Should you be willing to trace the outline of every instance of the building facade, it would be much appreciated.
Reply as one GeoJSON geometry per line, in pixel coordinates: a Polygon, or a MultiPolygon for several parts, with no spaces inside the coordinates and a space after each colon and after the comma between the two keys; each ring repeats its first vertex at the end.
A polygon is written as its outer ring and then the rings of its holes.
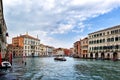
{"type": "Polygon", "coordinates": [[[8,44],[7,49],[9,51],[13,53],[13,57],[15,58],[16,57],[22,57],[23,55],[23,47],[19,46],[15,46],[11,44],[8,44]]]}
{"type": "Polygon", "coordinates": [[[120,59],[120,25],[119,25],[117,26],[116,26],[102,30],[94,32],[89,34],[89,47],[88,45],[89,49],[88,47],[89,51],[89,58],[94,58],[99,59],[97,58],[104,59],[120,59]]]}
{"type": "Polygon", "coordinates": [[[2,55],[2,59],[3,57],[4,59],[5,55],[7,48],[6,49],[7,42],[6,38],[7,34],[6,36],[7,32],[6,33],[7,30],[6,23],[5,23],[3,11],[3,5],[2,0],[0,0],[0,51],[2,55]]]}
{"type": "Polygon", "coordinates": [[[70,49],[64,49],[64,52],[66,56],[70,56],[70,49]]]}
{"type": "Polygon", "coordinates": [[[40,44],[40,40],[37,38],[31,37],[33,36],[28,35],[28,33],[24,34],[26,35],[22,35],[12,38],[12,42],[13,46],[17,46],[16,47],[18,46],[23,48],[23,55],[28,56],[26,57],[34,56],[32,57],[36,56],[39,56],[40,54],[40,50],[39,46],[40,44]]]}
{"type": "Polygon", "coordinates": [[[70,48],[70,55],[71,57],[74,53],[74,48],[70,48]]]}
{"type": "Polygon", "coordinates": [[[64,55],[65,55],[64,50],[64,48],[57,48],[53,50],[53,56],[64,55]]]}
{"type": "Polygon", "coordinates": [[[42,44],[38,45],[40,46],[40,56],[45,56],[46,54],[46,46],[42,44]]]}
{"type": "Polygon", "coordinates": [[[48,56],[53,56],[53,53],[54,47],[50,46],[46,46],[46,52],[48,56]]]}
{"type": "Polygon", "coordinates": [[[80,41],[76,41],[74,44],[74,57],[80,57],[81,53],[81,42],[80,41]]]}
{"type": "Polygon", "coordinates": [[[84,58],[88,58],[88,38],[87,37],[85,38],[80,41],[81,43],[81,51],[80,54],[81,52],[81,57],[84,58]]]}
{"type": "Polygon", "coordinates": [[[53,55],[54,47],[42,44],[40,44],[40,56],[52,56],[53,55]]]}

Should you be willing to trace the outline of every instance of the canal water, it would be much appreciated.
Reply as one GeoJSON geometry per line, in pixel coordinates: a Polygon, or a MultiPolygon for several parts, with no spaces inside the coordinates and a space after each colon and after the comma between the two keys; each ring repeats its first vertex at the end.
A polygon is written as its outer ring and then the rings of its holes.
{"type": "Polygon", "coordinates": [[[45,58],[26,58],[26,62],[27,64],[22,63],[22,59],[20,58],[13,59],[13,67],[6,75],[2,76],[0,76],[0,80],[120,80],[120,61],[112,62],[114,61],[100,60],[77,59],[66,57],[67,61],[55,61],[53,57],[47,57],[45,58]]]}

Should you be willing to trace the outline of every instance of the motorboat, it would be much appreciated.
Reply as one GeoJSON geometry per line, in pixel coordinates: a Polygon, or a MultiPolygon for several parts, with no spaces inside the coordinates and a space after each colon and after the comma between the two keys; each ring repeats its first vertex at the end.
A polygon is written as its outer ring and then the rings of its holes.
{"type": "Polygon", "coordinates": [[[67,60],[63,57],[55,57],[54,60],[65,61],[67,60]]]}
{"type": "Polygon", "coordinates": [[[56,56],[55,54],[56,58],[55,56],[54,60],[62,61],[66,61],[66,58],[64,56],[64,52],[62,50],[58,50],[56,56]]]}
{"type": "Polygon", "coordinates": [[[11,68],[11,63],[8,61],[4,61],[1,63],[1,67],[4,68],[11,68]]]}

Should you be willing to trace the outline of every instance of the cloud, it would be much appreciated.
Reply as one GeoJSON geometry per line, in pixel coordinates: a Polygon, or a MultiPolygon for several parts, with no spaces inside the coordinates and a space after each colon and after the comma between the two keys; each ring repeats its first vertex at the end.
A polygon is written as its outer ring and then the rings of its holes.
{"type": "Polygon", "coordinates": [[[77,26],[76,24],[76,29],[73,29],[72,32],[78,33],[82,33],[84,31],[85,25],[82,21],[80,24],[79,22],[77,26]]]}
{"type": "MultiPolygon", "coordinates": [[[[85,32],[84,31],[86,26],[87,25],[83,22],[91,18],[93,18],[102,15],[111,11],[116,8],[120,7],[120,0],[3,0],[4,4],[4,9],[5,17],[8,28],[8,30],[11,34],[16,33],[23,33],[27,31],[28,31],[31,33],[37,34],[35,33],[37,32],[40,34],[46,35],[42,37],[44,39],[45,36],[45,39],[50,39],[53,37],[49,35],[51,34],[52,35],[59,34],[63,34],[63,35],[70,32],[77,33],[85,32]]],[[[64,42],[57,42],[61,44],[64,42]]],[[[56,39],[54,39],[57,41],[60,41],[56,39]]],[[[49,43],[51,42],[47,42],[45,43],[49,43]]]]}
{"type": "Polygon", "coordinates": [[[73,37],[74,42],[79,41],[81,40],[79,39],[84,39],[84,38],[89,36],[86,35],[75,35],[77,36],[73,37]]]}
{"type": "Polygon", "coordinates": [[[61,34],[66,33],[71,30],[73,29],[73,25],[69,24],[60,24],[57,29],[52,32],[52,34],[57,34],[57,33],[61,34]]]}

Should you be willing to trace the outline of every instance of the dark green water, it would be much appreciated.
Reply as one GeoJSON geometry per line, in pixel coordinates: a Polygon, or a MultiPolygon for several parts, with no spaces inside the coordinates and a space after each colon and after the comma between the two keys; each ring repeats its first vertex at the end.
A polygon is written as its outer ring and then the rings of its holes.
{"type": "MultiPolygon", "coordinates": [[[[89,60],[77,59],[66,57],[67,61],[64,62],[60,61],[54,61],[54,58],[52,57],[48,57],[50,58],[26,58],[27,65],[22,64],[22,59],[18,58],[13,60],[13,68],[7,75],[7,77],[16,76],[17,79],[20,80],[120,80],[120,61],[115,62],[111,61],[93,60],[89,60]]],[[[8,79],[4,79],[2,80],[6,80],[8,79]]]]}

